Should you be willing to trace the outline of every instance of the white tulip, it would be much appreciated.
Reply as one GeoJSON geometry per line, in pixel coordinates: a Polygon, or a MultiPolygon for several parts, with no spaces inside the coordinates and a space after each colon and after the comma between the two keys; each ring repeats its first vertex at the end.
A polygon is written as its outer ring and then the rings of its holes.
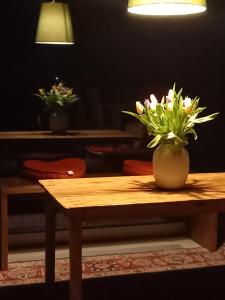
{"type": "Polygon", "coordinates": [[[191,102],[192,102],[191,98],[187,97],[185,97],[184,101],[183,99],[183,104],[185,108],[187,108],[191,106],[191,102]]]}
{"type": "Polygon", "coordinates": [[[151,94],[150,97],[151,102],[150,103],[150,108],[153,110],[157,109],[156,108],[156,106],[158,103],[157,99],[154,94],[151,94]]]}
{"type": "Polygon", "coordinates": [[[145,99],[144,104],[147,108],[150,108],[150,103],[149,99],[145,99]]]}
{"type": "Polygon", "coordinates": [[[136,101],[136,109],[138,114],[141,115],[143,113],[144,109],[144,108],[140,101],[136,101]]]}
{"type": "Polygon", "coordinates": [[[171,89],[170,89],[167,96],[166,97],[167,100],[169,101],[173,101],[174,95],[174,91],[171,89]]]}
{"type": "Polygon", "coordinates": [[[184,109],[187,114],[190,113],[192,101],[191,98],[187,97],[185,97],[185,100],[184,98],[183,103],[184,109]]]}

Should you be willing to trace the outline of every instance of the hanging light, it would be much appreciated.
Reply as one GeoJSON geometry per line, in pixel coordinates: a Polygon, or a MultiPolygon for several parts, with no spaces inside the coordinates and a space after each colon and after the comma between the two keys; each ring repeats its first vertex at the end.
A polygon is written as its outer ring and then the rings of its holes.
{"type": "Polygon", "coordinates": [[[129,0],[128,3],[128,12],[137,14],[146,15],[183,15],[199,13],[206,11],[206,0],[129,0]]]}
{"type": "Polygon", "coordinates": [[[74,44],[73,35],[73,31],[70,14],[69,8],[67,4],[53,1],[53,2],[42,2],[39,18],[38,25],[35,42],[43,44],[74,44]]]}

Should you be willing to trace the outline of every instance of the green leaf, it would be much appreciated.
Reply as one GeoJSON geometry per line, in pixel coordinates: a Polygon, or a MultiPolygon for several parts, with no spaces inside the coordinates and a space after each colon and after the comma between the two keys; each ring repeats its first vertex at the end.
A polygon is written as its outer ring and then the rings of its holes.
{"type": "Polygon", "coordinates": [[[147,145],[148,148],[152,148],[158,145],[161,139],[161,136],[160,135],[156,135],[154,139],[147,145]]]}
{"type": "Polygon", "coordinates": [[[140,115],[132,112],[126,111],[122,111],[122,112],[132,116],[136,118],[137,119],[146,126],[148,126],[148,121],[147,123],[146,115],[144,114],[140,115]]]}
{"type": "Polygon", "coordinates": [[[220,113],[218,112],[213,114],[212,114],[204,117],[193,120],[194,123],[201,123],[209,121],[215,119],[218,114],[220,113]]]}
{"type": "Polygon", "coordinates": [[[172,131],[168,133],[166,137],[168,139],[174,139],[180,143],[184,142],[183,141],[183,139],[182,139],[173,132],[172,131]]]}
{"type": "Polygon", "coordinates": [[[197,140],[198,137],[196,132],[193,128],[189,130],[185,133],[188,134],[193,134],[195,140],[197,140]]]}

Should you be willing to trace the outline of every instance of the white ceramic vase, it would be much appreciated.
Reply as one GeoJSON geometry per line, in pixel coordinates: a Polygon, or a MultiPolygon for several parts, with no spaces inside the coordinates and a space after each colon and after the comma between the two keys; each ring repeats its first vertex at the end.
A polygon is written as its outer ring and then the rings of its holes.
{"type": "Polygon", "coordinates": [[[155,179],[156,185],[161,188],[168,189],[179,189],[183,187],[187,179],[189,171],[189,156],[188,152],[183,145],[162,144],[154,151],[153,158],[153,172],[155,179]]]}

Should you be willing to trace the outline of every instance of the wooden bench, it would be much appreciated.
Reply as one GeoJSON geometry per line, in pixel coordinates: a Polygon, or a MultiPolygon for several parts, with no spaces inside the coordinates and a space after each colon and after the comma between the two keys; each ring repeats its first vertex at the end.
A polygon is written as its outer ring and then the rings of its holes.
{"type": "MultiPolygon", "coordinates": [[[[0,178],[0,270],[7,270],[8,266],[8,200],[9,196],[13,195],[36,194],[41,194],[45,193],[44,189],[40,185],[39,183],[20,177],[6,177],[4,178],[0,178]]],[[[121,175],[120,173],[89,173],[84,177],[116,176],[121,175]]]]}
{"type": "Polygon", "coordinates": [[[10,177],[8,178],[0,178],[0,194],[1,192],[0,199],[0,270],[8,270],[8,199],[9,195],[35,194],[45,193],[43,189],[39,184],[20,177],[10,177]]]}

